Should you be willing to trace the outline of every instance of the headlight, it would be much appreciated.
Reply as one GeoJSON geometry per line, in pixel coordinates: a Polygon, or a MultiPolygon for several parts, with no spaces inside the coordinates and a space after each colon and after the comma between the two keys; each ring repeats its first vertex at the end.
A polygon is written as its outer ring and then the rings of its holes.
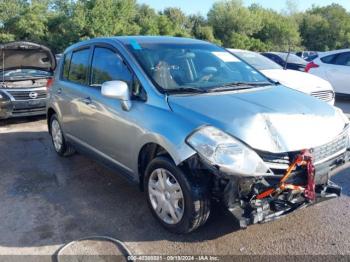
{"type": "Polygon", "coordinates": [[[268,168],[260,157],[252,150],[236,139],[222,131],[212,126],[206,126],[191,134],[185,141],[202,157],[208,162],[213,165],[219,166],[222,171],[233,175],[248,176],[261,176],[269,174],[273,172],[268,168]]]}
{"type": "Polygon", "coordinates": [[[345,124],[348,124],[349,122],[349,121],[348,117],[344,114],[343,110],[339,108],[334,106],[335,109],[338,115],[341,117],[345,124]]]}

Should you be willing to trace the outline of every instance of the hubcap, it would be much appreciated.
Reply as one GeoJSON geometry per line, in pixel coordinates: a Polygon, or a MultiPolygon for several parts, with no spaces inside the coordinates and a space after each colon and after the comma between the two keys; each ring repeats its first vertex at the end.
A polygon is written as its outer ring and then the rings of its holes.
{"type": "Polygon", "coordinates": [[[174,224],[178,223],[181,219],[183,215],[184,211],[184,199],[182,190],[179,183],[176,179],[169,171],[165,169],[160,168],[156,169],[151,173],[148,186],[149,197],[153,208],[158,216],[161,220],[168,224],[174,224]]]}
{"type": "Polygon", "coordinates": [[[57,120],[55,118],[52,122],[51,129],[51,133],[53,142],[55,149],[57,152],[61,150],[63,139],[62,132],[59,124],[57,120]]]}

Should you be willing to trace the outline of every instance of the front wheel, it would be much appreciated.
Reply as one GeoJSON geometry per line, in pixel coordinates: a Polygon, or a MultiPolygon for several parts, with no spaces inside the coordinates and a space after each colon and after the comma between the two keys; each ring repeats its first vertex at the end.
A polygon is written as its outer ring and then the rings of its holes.
{"type": "Polygon", "coordinates": [[[169,159],[165,157],[157,157],[151,161],[146,170],[145,181],[145,187],[147,195],[147,199],[152,213],[163,226],[170,231],[176,233],[188,233],[196,229],[207,221],[210,211],[210,198],[205,186],[194,185],[176,165],[169,159]]]}

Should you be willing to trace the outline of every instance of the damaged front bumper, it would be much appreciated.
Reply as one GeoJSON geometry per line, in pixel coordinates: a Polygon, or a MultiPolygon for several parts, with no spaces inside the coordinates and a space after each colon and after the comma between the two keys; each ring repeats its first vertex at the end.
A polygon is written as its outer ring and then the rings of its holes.
{"type": "MultiPolygon", "coordinates": [[[[334,169],[342,165],[349,160],[349,152],[347,151],[341,155],[312,167],[309,171],[307,165],[303,166],[297,166],[290,174],[285,182],[293,186],[290,188],[285,187],[283,190],[277,191],[265,197],[258,198],[267,188],[274,188],[281,183],[283,177],[276,175],[267,177],[255,178],[235,178],[231,177],[225,189],[224,199],[228,209],[238,221],[241,228],[246,228],[248,224],[265,223],[280,218],[294,211],[329,199],[341,196],[341,187],[337,185],[330,180],[330,172],[334,169]],[[310,182],[313,184],[314,192],[313,198],[308,197],[307,187],[310,182]],[[311,181],[308,174],[310,170],[312,174],[311,181]],[[297,189],[298,188],[306,189],[305,191],[297,189]]],[[[312,158],[309,154],[310,164],[312,158]]]]}
{"type": "MultiPolygon", "coordinates": [[[[218,167],[210,165],[198,156],[193,157],[189,162],[191,171],[197,169],[198,175],[202,177],[204,173],[208,174],[212,174],[212,196],[216,199],[222,201],[238,222],[241,228],[246,228],[249,224],[263,223],[271,221],[282,217],[294,211],[327,200],[341,196],[341,187],[335,184],[330,180],[332,171],[349,161],[350,151],[346,151],[332,158],[318,163],[314,167],[314,178],[313,182],[314,186],[315,199],[311,200],[307,197],[306,192],[296,190],[288,189],[282,191],[277,194],[272,194],[262,199],[257,198],[258,195],[270,188],[276,187],[280,182],[286,170],[272,170],[274,174],[263,177],[250,177],[228,174],[224,172],[218,167]]],[[[308,183],[307,167],[303,166],[298,166],[291,174],[286,183],[305,187],[308,183]]]]}
{"type": "Polygon", "coordinates": [[[341,187],[330,181],[327,185],[316,186],[316,198],[314,201],[310,201],[301,194],[292,196],[291,192],[286,192],[276,197],[271,197],[264,199],[256,199],[249,201],[240,200],[237,204],[230,207],[228,209],[237,220],[241,228],[246,228],[249,224],[264,223],[278,219],[292,212],[323,201],[333,198],[339,197],[341,193],[341,187]]]}

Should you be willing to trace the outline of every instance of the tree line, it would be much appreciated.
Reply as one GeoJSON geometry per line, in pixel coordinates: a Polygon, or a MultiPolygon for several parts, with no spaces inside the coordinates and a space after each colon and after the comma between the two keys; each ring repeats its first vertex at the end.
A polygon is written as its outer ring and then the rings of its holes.
{"type": "Polygon", "coordinates": [[[276,51],[299,50],[314,50],[323,51],[350,47],[350,14],[342,5],[334,4],[323,7],[314,6],[304,12],[299,12],[291,0],[287,0],[287,9],[280,13],[253,3],[249,8],[244,6],[241,0],[228,0],[218,1],[214,3],[206,16],[198,14],[187,15],[179,8],[170,7],[158,12],[146,4],[140,4],[135,0],[0,0],[0,42],[7,42],[17,40],[26,40],[45,44],[58,53],[63,51],[67,46],[82,40],[100,36],[135,35],[164,35],[190,37],[206,40],[227,47],[264,51],[272,50],[276,51]]]}

